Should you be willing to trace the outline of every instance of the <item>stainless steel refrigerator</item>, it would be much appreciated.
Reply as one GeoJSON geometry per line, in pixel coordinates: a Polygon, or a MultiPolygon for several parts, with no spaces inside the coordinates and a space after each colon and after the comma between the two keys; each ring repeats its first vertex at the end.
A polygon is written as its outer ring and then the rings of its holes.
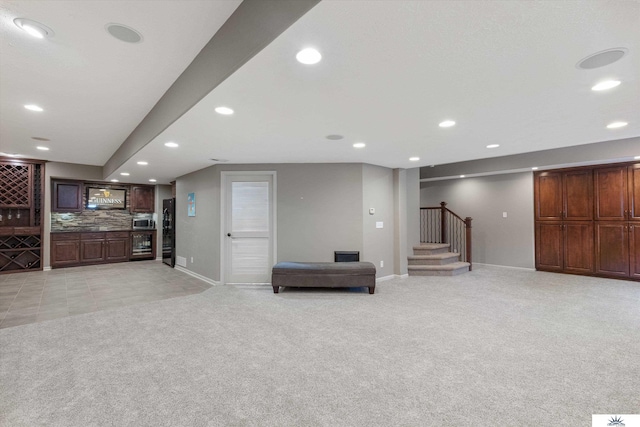
{"type": "Polygon", "coordinates": [[[162,262],[174,268],[175,264],[175,228],[174,224],[175,218],[175,198],[163,200],[162,225],[162,262]]]}

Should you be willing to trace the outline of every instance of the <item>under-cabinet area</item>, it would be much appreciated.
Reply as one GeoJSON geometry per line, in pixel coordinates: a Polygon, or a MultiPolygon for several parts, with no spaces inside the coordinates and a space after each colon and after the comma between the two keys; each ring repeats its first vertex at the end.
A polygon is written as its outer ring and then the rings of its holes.
{"type": "Polygon", "coordinates": [[[131,231],[85,232],[51,232],[51,267],[55,268],[84,265],[106,263],[122,262],[134,260],[155,260],[156,253],[155,248],[156,230],[136,230],[131,231]]]}

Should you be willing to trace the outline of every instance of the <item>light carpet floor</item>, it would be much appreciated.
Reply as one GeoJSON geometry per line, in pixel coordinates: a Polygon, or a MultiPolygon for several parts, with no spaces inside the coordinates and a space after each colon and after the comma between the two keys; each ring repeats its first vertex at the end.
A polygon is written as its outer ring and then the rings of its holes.
{"type": "Polygon", "coordinates": [[[454,277],[415,277],[378,283],[375,296],[365,291],[286,289],[275,296],[269,286],[217,286],[195,295],[80,315],[0,330],[0,426],[534,426],[555,425],[590,426],[592,413],[640,413],[640,283],[480,266],[470,273],[454,277]]]}

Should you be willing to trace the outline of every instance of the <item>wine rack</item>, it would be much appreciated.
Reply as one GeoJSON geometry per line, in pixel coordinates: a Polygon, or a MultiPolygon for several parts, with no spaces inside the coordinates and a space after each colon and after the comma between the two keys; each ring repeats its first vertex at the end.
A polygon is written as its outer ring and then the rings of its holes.
{"type": "Polygon", "coordinates": [[[44,162],[39,160],[0,158],[0,273],[13,273],[32,270],[42,270],[42,240],[44,176],[44,162]]]}
{"type": "Polygon", "coordinates": [[[0,236],[0,272],[5,272],[36,269],[40,269],[41,265],[41,237],[38,235],[30,235],[24,236],[12,235],[10,236],[0,236]]]}
{"type": "Polygon", "coordinates": [[[3,184],[0,188],[0,206],[11,208],[24,207],[28,208],[31,204],[31,196],[32,165],[24,164],[0,163],[0,180],[3,184]]]}

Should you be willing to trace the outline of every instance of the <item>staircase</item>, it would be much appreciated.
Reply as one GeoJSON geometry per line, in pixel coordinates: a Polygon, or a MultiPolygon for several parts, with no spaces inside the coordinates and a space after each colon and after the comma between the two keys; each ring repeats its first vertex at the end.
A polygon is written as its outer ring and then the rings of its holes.
{"type": "Polygon", "coordinates": [[[408,272],[409,276],[452,276],[464,273],[469,271],[470,263],[460,261],[460,254],[449,252],[450,248],[450,244],[438,243],[423,243],[413,248],[414,256],[408,256],[408,272]]]}

